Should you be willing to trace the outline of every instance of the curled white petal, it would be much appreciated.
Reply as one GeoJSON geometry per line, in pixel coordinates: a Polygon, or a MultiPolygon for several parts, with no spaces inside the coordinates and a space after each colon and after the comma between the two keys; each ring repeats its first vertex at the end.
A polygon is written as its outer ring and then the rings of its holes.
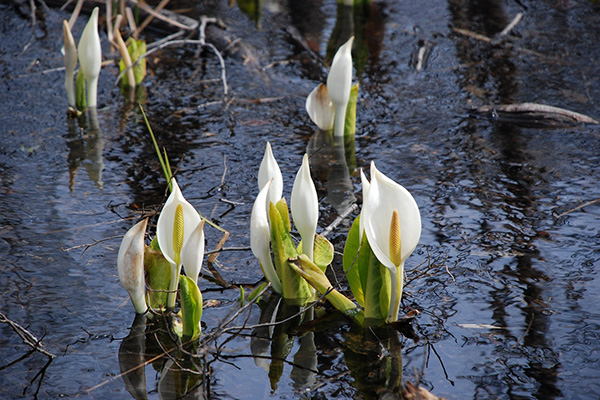
{"type": "Polygon", "coordinates": [[[308,157],[306,153],[303,158],[302,165],[296,176],[292,190],[291,197],[291,211],[293,220],[296,227],[302,238],[302,250],[312,261],[313,255],[314,238],[318,221],[318,198],[314,184],[311,178],[308,157]]]}
{"type": "Polygon", "coordinates": [[[80,39],[78,47],[78,55],[80,63],[80,69],[84,74],[87,86],[87,107],[96,107],[97,89],[98,79],[101,68],[102,57],[100,40],[98,32],[98,7],[95,7],[85,28],[80,39]]]}
{"type": "Polygon", "coordinates": [[[274,157],[270,143],[268,141],[267,143],[265,151],[259,170],[258,179],[259,192],[272,178],[273,180],[268,196],[269,201],[275,204],[282,198],[283,184],[282,174],[275,158],[274,157]]]}
{"type": "Polygon", "coordinates": [[[181,259],[186,275],[196,283],[202,267],[205,248],[205,238],[203,229],[205,221],[203,219],[194,229],[187,240],[184,243],[181,252],[181,259]]]}
{"type": "Polygon", "coordinates": [[[132,227],[125,235],[122,241],[119,249],[117,263],[119,279],[124,287],[128,292],[137,314],[144,314],[147,310],[147,306],[145,298],[144,258],[144,252],[145,248],[144,241],[144,237],[147,225],[147,218],[132,227]]]}
{"type": "Polygon", "coordinates": [[[352,59],[351,50],[354,37],[351,37],[346,43],[339,48],[334,57],[328,77],[327,82],[327,87],[329,95],[335,108],[334,136],[343,136],[344,132],[345,118],[346,110],[350,95],[352,83],[352,59]]]}
{"type": "Polygon", "coordinates": [[[327,87],[325,84],[321,83],[314,89],[311,92],[307,97],[305,106],[308,114],[312,121],[322,130],[331,130],[334,125],[334,121],[335,109],[332,101],[329,95],[327,87]]]}
{"type": "Polygon", "coordinates": [[[263,186],[255,200],[251,214],[250,236],[251,242],[251,249],[254,255],[259,261],[265,277],[271,282],[274,290],[278,293],[282,294],[282,284],[275,270],[271,256],[270,249],[270,237],[271,233],[267,209],[268,205],[268,194],[274,179],[272,179],[263,186]]]}

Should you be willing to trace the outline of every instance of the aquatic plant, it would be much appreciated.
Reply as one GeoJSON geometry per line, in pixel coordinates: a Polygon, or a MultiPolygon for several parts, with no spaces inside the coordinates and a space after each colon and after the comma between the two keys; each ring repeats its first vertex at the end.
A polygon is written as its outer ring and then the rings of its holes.
{"type": "Polygon", "coordinates": [[[196,232],[196,229],[202,230],[201,219],[199,214],[195,209],[184,197],[174,177],[172,183],[172,191],[161,211],[157,224],[157,239],[161,252],[171,265],[171,279],[167,304],[167,308],[174,308],[175,302],[176,290],[182,265],[182,254],[185,254],[188,264],[196,277],[198,272],[197,259],[203,257],[204,248],[200,248],[199,239],[204,234],[196,232]]]}
{"type": "Polygon", "coordinates": [[[351,102],[351,94],[353,90],[358,92],[358,84],[352,86],[352,59],[351,50],[354,37],[351,37],[345,44],[340,47],[334,56],[328,76],[326,86],[322,83],[317,86],[307,97],[305,107],[310,118],[321,130],[334,130],[334,136],[339,137],[354,133],[354,126],[356,99],[351,102]],[[352,114],[351,125],[348,124],[348,114],[352,114]]]}
{"type": "Polygon", "coordinates": [[[316,235],[316,229],[318,221],[318,200],[315,187],[310,175],[308,156],[304,155],[302,164],[295,179],[291,197],[292,219],[302,239],[298,246],[295,245],[291,235],[291,223],[286,199],[281,197],[282,191],[281,173],[272,152],[270,145],[267,143],[264,157],[259,170],[259,193],[254,202],[251,217],[250,231],[252,252],[258,259],[263,273],[276,292],[282,294],[285,299],[302,303],[311,298],[314,292],[307,282],[291,268],[287,260],[297,258],[299,254],[304,254],[307,259],[316,262],[323,271],[333,258],[333,246],[323,237],[316,235]]]}
{"type": "Polygon", "coordinates": [[[80,65],[80,72],[85,77],[87,96],[86,95],[87,107],[96,107],[97,103],[97,90],[98,80],[101,68],[102,57],[100,41],[98,30],[98,7],[95,7],[85,28],[80,39],[78,47],[78,54],[80,65]]]}
{"type": "Polygon", "coordinates": [[[65,77],[65,89],[67,93],[68,102],[70,107],[76,108],[76,96],[74,82],[74,72],[76,68],[78,60],[76,44],[67,21],[63,20],[64,47],[64,55],[65,77]]]}
{"type": "Polygon", "coordinates": [[[369,182],[361,170],[361,176],[363,191],[363,206],[360,214],[354,222],[348,236],[344,250],[343,263],[351,289],[357,302],[365,309],[365,319],[384,319],[388,322],[397,321],[403,286],[404,264],[418,243],[421,232],[421,222],[419,208],[409,191],[377,170],[373,161],[371,167],[371,181],[369,182]]]}
{"type": "Polygon", "coordinates": [[[119,279],[124,287],[128,292],[137,314],[145,314],[148,310],[146,299],[145,274],[144,267],[144,253],[145,249],[144,238],[146,232],[147,222],[146,218],[132,227],[125,235],[120,246],[118,254],[117,263],[119,279]]]}
{"type": "Polygon", "coordinates": [[[198,276],[201,270],[204,254],[204,222],[197,211],[185,200],[176,181],[172,179],[173,190],[164,206],[158,219],[156,237],[149,246],[144,243],[147,220],[139,222],[127,232],[123,239],[119,250],[117,264],[121,282],[129,294],[137,314],[146,314],[149,310],[148,304],[154,305],[153,312],[174,309],[178,286],[180,290],[180,299],[182,324],[181,335],[194,338],[200,335],[200,319],[202,312],[202,296],[197,285],[198,276]],[[179,275],[183,265],[186,275],[179,275]],[[148,276],[149,287],[147,290],[145,275],[148,276]],[[168,292],[166,299],[162,294],[168,292]]]}
{"type": "Polygon", "coordinates": [[[76,48],[74,39],[67,21],[63,20],[64,49],[65,81],[65,88],[70,109],[83,111],[86,107],[95,108],[97,105],[97,90],[98,80],[101,68],[102,56],[99,34],[98,33],[98,7],[95,7],[81,36],[78,46],[76,48]],[[80,66],[74,85],[74,73],[79,59],[80,66]]]}

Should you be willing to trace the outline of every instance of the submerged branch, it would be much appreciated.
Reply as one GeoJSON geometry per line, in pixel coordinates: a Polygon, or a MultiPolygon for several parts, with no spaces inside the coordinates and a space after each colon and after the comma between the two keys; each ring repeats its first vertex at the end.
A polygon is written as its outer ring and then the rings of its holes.
{"type": "Polygon", "coordinates": [[[505,122],[509,122],[522,123],[534,126],[549,126],[558,127],[567,125],[582,124],[591,124],[596,125],[600,124],[596,119],[580,113],[565,109],[548,105],[535,103],[521,103],[519,104],[497,105],[496,106],[486,105],[477,108],[471,111],[477,114],[487,115],[492,118],[505,122]]]}
{"type": "Polygon", "coordinates": [[[36,338],[34,335],[25,328],[19,324],[9,319],[2,313],[0,313],[0,323],[6,323],[20,336],[24,343],[31,347],[32,349],[41,353],[51,358],[55,358],[57,356],[42,348],[41,339],[36,338]]]}

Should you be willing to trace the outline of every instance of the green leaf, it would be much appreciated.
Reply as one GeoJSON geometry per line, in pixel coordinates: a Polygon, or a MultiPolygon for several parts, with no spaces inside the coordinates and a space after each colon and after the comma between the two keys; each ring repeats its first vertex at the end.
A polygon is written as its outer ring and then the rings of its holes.
{"type": "Polygon", "coordinates": [[[352,86],[348,103],[346,110],[345,122],[344,131],[344,138],[351,137],[355,137],[356,123],[356,109],[358,97],[359,83],[356,83],[352,86]]]}
{"type": "Polygon", "coordinates": [[[140,55],[141,56],[146,53],[146,42],[143,40],[135,40],[132,38],[130,38],[128,48],[131,58],[132,63],[134,63],[133,69],[134,73],[136,86],[140,84],[143,80],[146,74],[146,59],[144,58],[140,59],[140,55]],[[139,62],[135,63],[139,60],[139,62]]]}
{"type": "Polygon", "coordinates": [[[151,246],[147,246],[145,250],[144,259],[144,267],[147,272],[148,284],[150,288],[147,295],[149,299],[150,308],[164,310],[166,308],[171,272],[171,268],[170,264],[159,251],[155,250],[151,246]]]}
{"type": "Polygon", "coordinates": [[[378,261],[369,244],[365,234],[359,246],[359,233],[360,215],[355,220],[348,234],[343,256],[343,267],[347,277],[351,290],[355,297],[355,300],[364,308],[366,320],[375,321],[385,320],[388,312],[391,299],[391,278],[388,269],[378,261]]]}
{"type": "Polygon", "coordinates": [[[269,282],[263,282],[254,289],[252,291],[246,298],[246,302],[258,302],[260,299],[259,294],[264,288],[268,283],[269,282]]]}
{"type": "Polygon", "coordinates": [[[193,280],[184,275],[180,275],[181,303],[181,310],[183,327],[182,331],[182,335],[184,338],[188,337],[194,339],[198,338],[201,333],[200,321],[201,319],[203,307],[201,293],[196,284],[193,280]]]}
{"type": "Polygon", "coordinates": [[[334,247],[332,243],[327,240],[324,236],[320,235],[316,235],[314,244],[313,257],[313,261],[324,273],[328,265],[330,265],[333,260],[334,256],[334,247]]]}
{"type": "Polygon", "coordinates": [[[158,158],[165,177],[169,186],[169,190],[172,191],[172,172],[167,158],[166,149],[164,149],[165,157],[164,159],[161,153],[158,144],[152,130],[149,122],[143,108],[141,104],[139,106],[144,120],[147,128],[149,131],[158,158]]]}
{"type": "Polygon", "coordinates": [[[289,211],[286,200],[287,199],[283,198],[282,199],[278,201],[276,205],[275,205],[277,209],[278,210],[284,224],[284,225],[288,232],[291,230],[291,224],[289,216],[289,211]]]}
{"type": "MultiPolygon", "coordinates": [[[[132,38],[129,38],[127,47],[132,64],[132,69],[134,74],[135,86],[138,86],[143,80],[146,74],[146,62],[145,58],[140,59],[138,63],[135,62],[146,52],[146,44],[144,40],[136,40],[132,38]]],[[[121,80],[121,86],[125,88],[131,86],[127,74],[124,74],[121,80]]],[[[124,71],[126,67],[122,58],[119,62],[119,68],[121,74],[124,71]]]]}
{"type": "Polygon", "coordinates": [[[358,259],[358,254],[360,249],[359,234],[359,220],[360,216],[358,216],[353,223],[347,237],[343,255],[343,268],[347,278],[351,290],[357,302],[364,308],[364,296],[363,285],[361,282],[358,259]]]}
{"type": "Polygon", "coordinates": [[[158,243],[157,237],[155,236],[151,242],[150,246],[151,246],[153,250],[160,251],[160,247],[158,243]]]}
{"type": "Polygon", "coordinates": [[[79,70],[76,77],[76,108],[81,111],[85,110],[87,106],[86,97],[85,78],[83,72],[79,70]]]}
{"type": "Polygon", "coordinates": [[[271,226],[271,243],[274,259],[275,267],[282,284],[283,297],[289,301],[296,301],[300,304],[305,302],[312,296],[313,292],[311,288],[305,280],[289,267],[288,263],[288,259],[297,257],[298,254],[292,238],[278,209],[272,202],[269,206],[269,214],[271,226]]]}
{"type": "Polygon", "coordinates": [[[242,307],[243,306],[245,302],[245,291],[243,287],[243,286],[240,285],[239,288],[240,293],[239,300],[240,303],[242,307]]]}
{"type": "MultiPolygon", "coordinates": [[[[383,273],[388,271],[377,259],[369,246],[368,250],[369,260],[367,267],[367,284],[364,291],[365,295],[365,303],[364,307],[365,313],[365,320],[385,320],[387,316],[389,305],[389,289],[385,291],[386,283],[386,275],[383,273]],[[386,293],[387,295],[387,307],[383,313],[382,309],[386,302],[386,293]]],[[[389,282],[389,271],[387,277],[389,282]]],[[[362,251],[367,249],[363,247],[362,251]]]]}

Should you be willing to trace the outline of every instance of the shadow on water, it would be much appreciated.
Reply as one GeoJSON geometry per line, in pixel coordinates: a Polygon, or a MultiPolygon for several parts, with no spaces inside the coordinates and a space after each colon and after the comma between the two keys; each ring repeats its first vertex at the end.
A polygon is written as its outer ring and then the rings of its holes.
{"type": "MultiPolygon", "coordinates": [[[[117,277],[115,262],[121,236],[141,217],[156,214],[166,197],[164,179],[139,108],[113,86],[118,68],[108,63],[101,73],[98,110],[75,119],[65,118],[60,49],[60,26],[68,11],[38,6],[39,25],[32,30],[28,3],[0,4],[0,101],[9,111],[1,114],[0,181],[0,292],[0,311],[32,332],[56,357],[52,360],[30,349],[7,323],[0,324],[0,378],[6,398],[316,398],[397,398],[409,381],[448,399],[597,398],[600,394],[597,351],[600,291],[597,275],[599,259],[600,138],[594,127],[534,129],[509,123],[469,118],[465,110],[476,106],[536,102],[563,107],[596,117],[600,86],[594,69],[600,49],[595,33],[600,8],[592,4],[452,0],[436,3],[371,1],[352,8],[333,1],[248,2],[255,8],[215,0],[206,2],[177,2],[192,18],[206,13],[220,17],[227,27],[211,26],[208,33],[225,58],[229,93],[224,96],[219,61],[212,52],[192,46],[163,49],[149,60],[142,101],[159,144],[164,146],[188,201],[230,234],[226,246],[242,250],[220,252],[199,282],[205,301],[203,341],[197,348],[179,347],[164,323],[136,318],[117,277]],[[361,203],[359,168],[368,168],[370,162],[413,192],[422,212],[423,230],[420,245],[408,261],[403,311],[419,312],[406,336],[387,328],[362,329],[324,305],[304,310],[285,305],[278,296],[265,295],[231,323],[236,329],[222,331],[222,322],[239,309],[239,286],[250,291],[263,274],[248,247],[249,214],[257,191],[256,176],[266,141],[270,141],[283,173],[285,194],[289,192],[302,155],[307,151],[320,200],[321,230],[352,205],[361,203]],[[342,143],[312,126],[303,108],[307,93],[325,79],[335,49],[354,34],[354,71],[360,84],[355,142],[342,143]],[[525,15],[504,40],[490,42],[480,37],[495,38],[521,11],[525,15]]],[[[339,253],[355,211],[330,234],[339,253]]],[[[349,294],[337,255],[329,274],[339,291],[349,294]]],[[[223,233],[207,230],[207,249],[215,248],[223,233]]],[[[105,59],[116,58],[102,36],[105,59]]],[[[164,31],[147,32],[148,40],[165,36],[164,31]]],[[[72,30],[77,38],[84,23],[80,18],[72,30]]]]}

